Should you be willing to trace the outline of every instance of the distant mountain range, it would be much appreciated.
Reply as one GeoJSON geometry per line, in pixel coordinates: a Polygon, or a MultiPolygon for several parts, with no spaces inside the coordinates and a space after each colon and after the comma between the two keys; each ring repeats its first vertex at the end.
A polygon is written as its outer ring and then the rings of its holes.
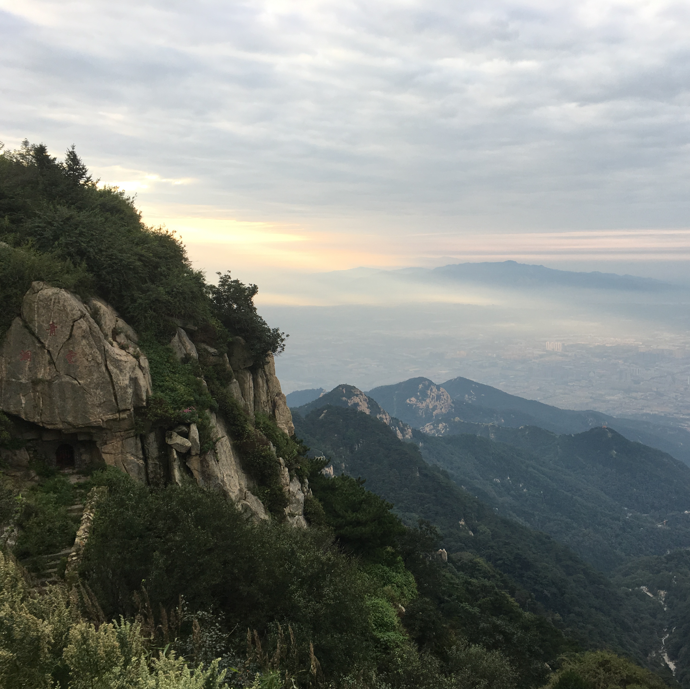
{"type": "Polygon", "coordinates": [[[524,264],[511,260],[500,262],[479,262],[451,264],[435,268],[412,267],[400,269],[382,270],[360,268],[321,274],[321,278],[327,282],[344,283],[367,283],[381,279],[391,278],[401,281],[428,281],[440,283],[454,282],[475,283],[506,289],[539,289],[545,287],[603,290],[642,291],[651,292],[679,289],[677,285],[657,279],[595,271],[589,272],[571,271],[548,268],[542,265],[524,264]]]}
{"type": "MultiPolygon", "coordinates": [[[[456,560],[469,553],[482,558],[531,594],[544,608],[559,614],[568,632],[619,648],[635,657],[660,658],[660,647],[677,662],[675,675],[683,687],[690,686],[690,626],[685,621],[690,580],[687,552],[690,547],[690,468],[668,454],[627,439],[613,429],[599,425],[580,432],[559,434],[533,426],[513,427],[496,423],[455,422],[455,429],[469,428],[473,433],[430,435],[392,416],[396,409],[416,424],[434,427],[457,408],[448,390],[421,378],[372,391],[379,401],[350,385],[341,385],[293,411],[296,432],[316,454],[328,457],[335,472],[365,478],[367,487],[392,502],[405,521],[412,524],[421,517],[440,528],[443,546],[456,560]]],[[[499,409],[472,404],[477,401],[500,403],[502,392],[466,380],[447,387],[468,397],[459,404],[503,420],[519,417],[520,409],[502,416],[499,409]]],[[[584,413],[572,423],[590,422],[584,413]]]]}
{"type": "Polygon", "coordinates": [[[415,378],[393,385],[377,387],[367,393],[392,415],[429,434],[439,436],[463,433],[487,435],[487,425],[512,427],[535,426],[560,434],[579,433],[598,426],[612,427],[628,439],[659,449],[690,465],[690,433],[683,428],[636,419],[617,418],[600,412],[566,410],[506,393],[496,388],[459,377],[438,385],[426,378],[415,378]]]}
{"type": "MultiPolygon", "coordinates": [[[[567,410],[506,393],[496,388],[461,377],[455,378],[438,385],[429,379],[419,377],[392,385],[377,387],[366,394],[392,416],[429,435],[438,436],[465,434],[490,436],[496,426],[515,428],[523,426],[534,426],[559,434],[572,434],[603,426],[612,428],[629,440],[641,443],[668,453],[690,466],[690,432],[680,427],[636,419],[617,418],[600,412],[567,410]]],[[[288,405],[294,408],[312,402],[324,394],[323,388],[309,391],[297,391],[288,395],[288,405]]]]}
{"type": "MultiPolygon", "coordinates": [[[[516,428],[494,424],[466,424],[474,432],[433,436],[413,428],[391,414],[372,397],[352,386],[341,385],[296,410],[302,416],[329,406],[354,409],[377,419],[393,430],[398,439],[411,441],[419,447],[425,460],[444,469],[455,482],[503,515],[550,534],[602,570],[611,570],[632,557],[663,554],[667,551],[690,546],[690,468],[666,453],[627,439],[613,429],[597,426],[575,434],[557,434],[532,425],[516,428]]],[[[424,385],[425,396],[414,401],[428,416],[452,403],[443,388],[424,385]]],[[[390,388],[404,391],[413,380],[390,388]]],[[[311,448],[318,454],[325,454],[325,450],[319,446],[311,448]]],[[[387,409],[395,410],[394,401],[387,409]]],[[[402,408],[407,412],[412,402],[402,408]]]]}
{"type": "Polygon", "coordinates": [[[523,264],[512,261],[499,262],[469,263],[448,265],[431,270],[429,274],[434,278],[444,280],[467,281],[498,285],[505,287],[537,289],[548,286],[588,289],[652,291],[675,289],[674,285],[659,280],[628,275],[620,275],[611,273],[566,271],[548,268],[544,266],[523,264]]]}
{"type": "Polygon", "coordinates": [[[287,403],[289,407],[299,407],[312,401],[326,392],[325,388],[315,388],[311,389],[300,390],[289,393],[286,397],[287,403]]]}

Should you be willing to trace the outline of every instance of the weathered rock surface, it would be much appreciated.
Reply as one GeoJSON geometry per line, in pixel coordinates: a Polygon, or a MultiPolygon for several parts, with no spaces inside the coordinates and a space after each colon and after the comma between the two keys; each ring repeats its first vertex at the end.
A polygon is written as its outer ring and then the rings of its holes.
{"type": "Polygon", "coordinates": [[[183,454],[189,452],[192,446],[191,442],[187,439],[179,435],[174,431],[170,431],[166,433],[166,443],[172,447],[177,452],[183,454]]]}
{"type": "Polygon", "coordinates": [[[188,438],[191,445],[191,449],[190,450],[192,455],[200,455],[200,438],[198,428],[196,424],[191,424],[189,430],[189,434],[188,438]]]}
{"type": "Polygon", "coordinates": [[[260,500],[251,492],[252,484],[242,469],[240,459],[231,441],[224,420],[211,413],[211,428],[213,437],[217,439],[213,449],[203,456],[193,455],[186,458],[186,463],[198,484],[208,488],[220,490],[229,496],[239,505],[240,509],[261,519],[268,519],[268,515],[260,500]]]}
{"type": "Polygon", "coordinates": [[[180,361],[188,357],[194,359],[198,359],[198,353],[194,344],[182,328],[178,327],[175,335],[172,339],[170,344],[176,356],[180,361]]]}
{"type": "MultiPolygon", "coordinates": [[[[15,416],[27,447],[14,451],[2,450],[0,459],[8,463],[12,471],[28,473],[32,457],[80,469],[95,463],[117,467],[139,481],[160,485],[170,482],[179,484],[192,477],[202,486],[226,493],[252,518],[267,519],[267,512],[256,494],[255,486],[245,473],[222,418],[211,415],[211,433],[215,447],[202,455],[199,429],[194,423],[172,428],[159,428],[142,435],[135,425],[135,410],[145,406],[153,388],[147,358],[139,348],[137,334],[108,304],[96,298],[85,303],[72,293],[37,282],[33,284],[23,300],[22,311],[0,342],[0,410],[15,416]]],[[[179,326],[170,344],[178,359],[199,359],[199,352],[225,365],[233,377],[228,389],[251,416],[258,412],[271,416],[285,433],[294,434],[292,418],[277,378],[272,355],[259,365],[255,365],[244,342],[236,337],[227,356],[202,343],[197,347],[183,328],[179,326]]],[[[284,470],[282,484],[290,503],[285,516],[292,525],[306,526],[303,510],[306,489],[280,462],[284,470]]]]}
{"type": "Polygon", "coordinates": [[[439,415],[445,415],[453,409],[453,400],[447,391],[443,387],[424,382],[419,385],[419,391],[417,395],[412,396],[406,400],[407,403],[417,409],[420,416],[424,417],[430,415],[434,418],[439,415]]]}
{"type": "Polygon", "coordinates": [[[251,416],[257,413],[263,413],[273,418],[280,429],[290,436],[294,434],[294,427],[292,416],[275,371],[275,361],[272,354],[268,355],[262,365],[256,366],[245,356],[240,356],[238,347],[243,346],[241,341],[231,351],[229,362],[234,374],[234,379],[230,382],[229,390],[234,397],[251,416]]]}
{"type": "Polygon", "coordinates": [[[75,296],[64,290],[34,283],[24,299],[21,317],[16,318],[5,337],[0,354],[0,409],[49,429],[104,428],[111,422],[131,416],[134,408],[144,406],[151,391],[151,381],[146,358],[140,351],[134,341],[124,337],[122,346],[112,336],[126,336],[126,328],[115,333],[119,319],[114,311],[100,302],[94,302],[94,311],[104,325],[102,330],[87,306],[75,296]]]}

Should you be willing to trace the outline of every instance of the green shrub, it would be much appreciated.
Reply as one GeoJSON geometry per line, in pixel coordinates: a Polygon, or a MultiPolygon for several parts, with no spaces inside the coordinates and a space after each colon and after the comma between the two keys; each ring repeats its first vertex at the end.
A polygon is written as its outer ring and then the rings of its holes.
{"type": "Polygon", "coordinates": [[[307,495],[305,498],[303,512],[305,518],[309,525],[318,527],[319,526],[326,526],[327,522],[326,515],[322,505],[318,499],[312,495],[307,495]]]}
{"type": "Polygon", "coordinates": [[[381,651],[390,653],[403,646],[407,639],[395,609],[389,601],[384,598],[371,596],[367,598],[368,618],[372,633],[381,651]]]}
{"type": "Polygon", "coordinates": [[[201,382],[201,370],[197,361],[180,362],[169,345],[162,344],[152,337],[143,337],[140,344],[148,359],[153,385],[153,393],[149,399],[146,408],[138,411],[138,420],[147,427],[164,426],[171,427],[180,423],[196,423],[206,431],[209,423],[208,417],[202,419],[206,410],[215,403],[201,382]]]}
{"type": "Polygon", "coordinates": [[[365,599],[370,583],[356,565],[332,546],[329,534],[315,530],[303,530],[273,523],[249,523],[224,496],[189,485],[153,491],[126,478],[103,475],[99,478],[109,486],[108,497],[100,505],[82,563],[81,575],[98,597],[106,615],[131,615],[139,611],[133,595],[145,584],[152,611],[176,607],[182,594],[190,610],[210,610],[223,616],[227,629],[256,630],[265,643],[276,623],[293,630],[303,663],[308,663],[310,641],[325,672],[344,674],[355,664],[373,663],[373,639],[368,626],[365,599]]]}
{"type": "Polygon", "coordinates": [[[4,306],[0,311],[0,337],[8,329],[14,319],[20,315],[22,299],[34,281],[43,281],[57,287],[61,287],[85,296],[93,291],[93,280],[84,265],[75,265],[70,258],[62,257],[52,249],[41,253],[29,244],[20,249],[7,246],[0,246],[0,303],[4,306]]]}
{"type": "Polygon", "coordinates": [[[559,672],[555,673],[547,686],[551,689],[661,689],[667,686],[660,678],[630,661],[606,651],[594,651],[567,657],[564,661],[559,672]]]}
{"type": "Polygon", "coordinates": [[[50,586],[39,592],[30,590],[19,569],[12,560],[0,552],[0,686],[15,689],[49,689],[57,686],[66,689],[192,689],[221,689],[225,672],[219,671],[218,662],[212,662],[209,667],[190,668],[186,662],[172,653],[151,654],[139,624],[123,620],[97,625],[83,619],[77,603],[79,597],[59,586],[50,586]]]}
{"type": "Polygon", "coordinates": [[[41,570],[41,556],[52,554],[69,548],[73,545],[79,523],[79,518],[69,514],[67,507],[74,503],[75,497],[73,486],[62,476],[54,476],[38,487],[31,490],[24,497],[17,523],[19,534],[13,553],[21,560],[27,560],[32,569],[41,570]]]}
{"type": "Polygon", "coordinates": [[[295,436],[290,437],[278,427],[275,421],[267,415],[259,412],[255,414],[255,426],[275,447],[277,455],[283,458],[287,467],[292,471],[300,472],[306,462],[306,456],[309,449],[295,436]]]}
{"type": "Polygon", "coordinates": [[[276,328],[271,329],[257,312],[253,300],[258,291],[258,287],[253,284],[245,285],[237,279],[232,279],[229,271],[224,274],[218,273],[219,278],[217,286],[209,285],[207,289],[213,304],[214,314],[227,330],[232,334],[243,338],[256,360],[260,360],[270,353],[277,354],[284,351],[287,335],[276,328]]]}
{"type": "Polygon", "coordinates": [[[386,563],[396,559],[395,553],[399,539],[405,530],[399,518],[392,511],[392,505],[375,494],[364,488],[364,481],[345,475],[329,478],[322,475],[318,470],[318,465],[314,465],[309,476],[310,486],[315,497],[320,501],[326,516],[326,523],[333,529],[337,539],[345,549],[370,561],[380,561],[386,563]]]}

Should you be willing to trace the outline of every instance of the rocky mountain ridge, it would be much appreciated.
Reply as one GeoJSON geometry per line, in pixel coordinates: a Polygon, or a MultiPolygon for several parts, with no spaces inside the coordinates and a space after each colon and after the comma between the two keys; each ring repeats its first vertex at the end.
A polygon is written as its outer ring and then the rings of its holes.
{"type": "Polygon", "coordinates": [[[399,440],[412,440],[412,428],[407,424],[392,416],[379,405],[376,401],[354,386],[341,384],[329,392],[321,395],[313,401],[299,407],[300,413],[307,414],[314,409],[330,405],[340,407],[351,408],[376,418],[394,431],[399,440]]]}
{"type": "MultiPolygon", "coordinates": [[[[191,421],[169,428],[159,425],[143,433],[137,422],[137,411],[145,408],[154,391],[149,362],[139,345],[137,333],[105,302],[95,297],[86,302],[66,290],[35,281],[23,299],[21,315],[14,320],[0,343],[0,409],[14,421],[22,447],[0,451],[11,472],[30,475],[32,462],[39,460],[53,465],[83,469],[92,464],[117,467],[139,481],[154,484],[183,481],[189,475],[200,485],[222,491],[252,518],[268,519],[268,512],[257,495],[256,486],[244,467],[234,439],[222,414],[209,411],[212,448],[202,452],[197,424],[191,421]]],[[[261,363],[256,363],[239,337],[234,339],[227,355],[201,343],[204,353],[232,379],[226,389],[251,420],[257,412],[268,416],[284,434],[291,435],[295,430],[270,354],[261,363]]],[[[303,505],[307,489],[295,475],[291,476],[284,460],[276,455],[282,489],[287,497],[286,520],[304,527],[303,505]]],[[[170,345],[178,360],[199,359],[197,347],[183,327],[178,327],[170,345]]]]}
{"type": "Polygon", "coordinates": [[[496,388],[460,377],[438,384],[426,378],[419,377],[391,385],[377,387],[367,392],[382,408],[411,426],[429,435],[440,436],[467,433],[486,436],[488,426],[501,426],[515,428],[523,426],[535,426],[559,434],[581,433],[592,428],[605,426],[612,427],[627,438],[661,450],[690,466],[690,433],[683,428],[652,423],[644,420],[620,418],[592,410],[567,410],[506,393],[496,388]]]}
{"type": "MultiPolygon", "coordinates": [[[[629,558],[663,554],[667,551],[687,547],[690,542],[690,468],[666,453],[627,439],[611,428],[594,427],[575,434],[558,434],[533,426],[512,427],[493,424],[453,424],[469,431],[454,434],[428,433],[426,428],[413,428],[386,413],[375,400],[353,386],[342,385],[294,411],[302,417],[329,406],[358,410],[380,421],[394,431],[399,440],[406,440],[416,445],[427,462],[444,470],[453,481],[502,515],[550,534],[599,569],[609,571],[629,558]]],[[[439,408],[444,414],[446,397],[432,382],[414,380],[398,388],[408,394],[414,392],[428,403],[420,408],[430,419],[439,408]]],[[[320,454],[328,454],[328,447],[316,446],[320,454]]],[[[333,467],[334,472],[346,469],[336,463],[333,467]]],[[[419,408],[408,398],[405,402],[415,409],[419,408]]]]}

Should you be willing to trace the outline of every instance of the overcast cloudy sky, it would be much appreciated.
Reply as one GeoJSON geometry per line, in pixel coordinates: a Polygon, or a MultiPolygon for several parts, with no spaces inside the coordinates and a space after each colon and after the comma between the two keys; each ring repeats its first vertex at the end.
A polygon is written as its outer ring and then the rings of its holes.
{"type": "Polygon", "coordinates": [[[371,0],[139,1],[0,0],[0,140],[13,149],[24,138],[44,142],[59,156],[72,143],[99,178],[135,193],[147,221],[179,230],[197,264],[209,270],[228,267],[245,280],[287,268],[322,270],[368,265],[437,265],[464,260],[516,260],[590,268],[638,265],[641,275],[685,268],[690,257],[690,2],[645,0],[371,0]]]}

